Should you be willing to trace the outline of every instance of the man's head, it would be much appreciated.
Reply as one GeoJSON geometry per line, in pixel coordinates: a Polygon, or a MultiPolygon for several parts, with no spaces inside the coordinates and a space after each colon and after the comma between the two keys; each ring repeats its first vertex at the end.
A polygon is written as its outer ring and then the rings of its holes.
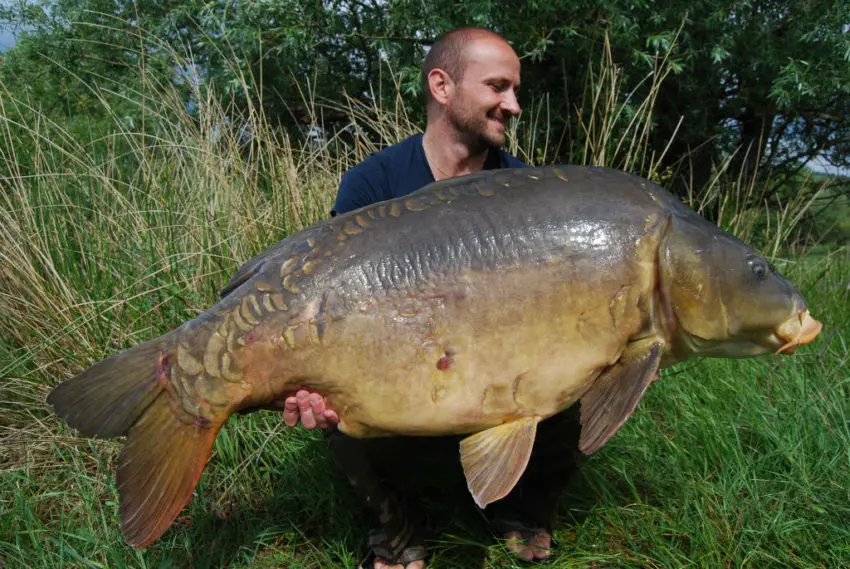
{"type": "Polygon", "coordinates": [[[521,111],[515,95],[520,83],[520,62],[515,52],[505,40],[493,32],[477,28],[461,28],[446,33],[435,42],[424,61],[421,69],[423,89],[428,110],[428,120],[445,120],[470,147],[477,149],[503,145],[505,141],[505,127],[508,121],[521,111]]]}

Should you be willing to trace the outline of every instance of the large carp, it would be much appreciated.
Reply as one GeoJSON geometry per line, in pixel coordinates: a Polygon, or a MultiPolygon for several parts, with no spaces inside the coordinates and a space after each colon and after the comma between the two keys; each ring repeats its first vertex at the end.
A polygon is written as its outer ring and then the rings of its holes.
{"type": "Polygon", "coordinates": [[[161,536],[191,497],[221,426],[233,413],[268,408],[300,387],[322,393],[340,417],[339,429],[353,436],[470,434],[459,447],[470,492],[481,507],[507,494],[526,468],[538,422],[581,400],[581,451],[590,454],[602,446],[628,418],[660,367],[695,356],[745,357],[774,352],[788,353],[817,336],[822,325],[811,317],[802,295],[754,250],[700,217],[659,186],[615,170],[578,167],[549,167],[480,173],[435,183],[410,195],[357,210],[297,232],[243,265],[223,291],[224,298],[210,309],[166,335],[108,358],[56,387],[47,398],[58,414],[87,436],[127,436],[117,474],[122,532],[131,547],[142,548],[161,536]]]}

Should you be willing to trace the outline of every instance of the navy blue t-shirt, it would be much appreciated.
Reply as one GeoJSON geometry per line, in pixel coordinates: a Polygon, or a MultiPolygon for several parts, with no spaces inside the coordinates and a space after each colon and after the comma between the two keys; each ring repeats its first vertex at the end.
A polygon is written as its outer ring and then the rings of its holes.
{"type": "MultiPolygon", "coordinates": [[[[426,158],[422,141],[422,134],[416,134],[399,143],[372,154],[363,161],[346,172],[342,177],[332,215],[344,213],[378,202],[407,195],[435,181],[426,158]]],[[[525,167],[529,166],[501,149],[492,149],[489,153],[484,165],[484,170],[525,167]]]]}

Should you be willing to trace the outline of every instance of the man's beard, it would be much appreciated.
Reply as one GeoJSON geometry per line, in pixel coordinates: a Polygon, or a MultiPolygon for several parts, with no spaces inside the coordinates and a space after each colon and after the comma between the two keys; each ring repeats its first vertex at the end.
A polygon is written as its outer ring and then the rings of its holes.
{"type": "Polygon", "coordinates": [[[461,135],[462,140],[470,149],[473,153],[488,150],[492,148],[502,148],[505,144],[506,138],[504,133],[500,134],[489,132],[489,121],[498,114],[498,109],[492,109],[484,115],[477,114],[473,116],[456,113],[451,113],[449,118],[456,129],[461,135]]]}

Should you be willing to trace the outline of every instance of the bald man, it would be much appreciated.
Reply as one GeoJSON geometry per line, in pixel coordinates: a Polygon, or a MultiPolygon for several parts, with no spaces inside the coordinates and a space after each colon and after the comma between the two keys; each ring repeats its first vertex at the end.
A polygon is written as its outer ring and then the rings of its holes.
{"type": "MultiPolygon", "coordinates": [[[[422,64],[421,77],[427,112],[426,131],[368,157],[343,175],[332,214],[343,213],[381,201],[406,195],[436,181],[483,170],[527,166],[503,150],[508,122],[521,112],[516,94],[520,84],[520,60],[507,42],[495,33],[479,28],[462,28],[446,33],[435,42],[422,64]]],[[[329,450],[381,525],[369,533],[370,552],[360,569],[424,569],[426,555],[424,518],[410,492],[400,491],[399,471],[419,454],[451,457],[458,462],[458,437],[423,439],[403,438],[360,440],[346,436],[333,426],[339,421],[335,411],[326,408],[322,395],[301,391],[284,401],[284,419],[290,427],[301,421],[306,428],[325,428],[329,450]]],[[[532,456],[521,480],[508,496],[490,505],[484,512],[495,530],[509,540],[509,548],[526,561],[547,559],[551,545],[550,528],[558,495],[577,467],[579,427],[575,408],[540,423],[532,456]]]]}

